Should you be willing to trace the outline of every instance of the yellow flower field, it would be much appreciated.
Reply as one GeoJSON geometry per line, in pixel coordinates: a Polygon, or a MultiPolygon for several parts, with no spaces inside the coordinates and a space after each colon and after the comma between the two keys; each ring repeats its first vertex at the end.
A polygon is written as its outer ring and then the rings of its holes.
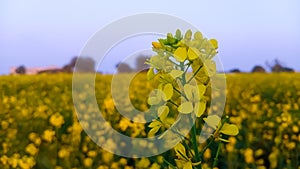
{"type": "MultiPolygon", "coordinates": [[[[44,74],[28,76],[0,76],[0,168],[6,169],[15,168],[27,169],[32,168],[51,169],[88,168],[105,169],[114,168],[119,169],[148,168],[152,169],[167,168],[166,160],[175,164],[174,159],[169,159],[177,152],[169,151],[157,156],[146,158],[127,158],[114,155],[100,148],[83,130],[81,126],[87,126],[95,130],[99,127],[95,124],[78,122],[73,103],[72,92],[72,74],[61,74],[49,75],[44,74]]],[[[244,168],[274,169],[291,168],[300,169],[300,74],[233,74],[227,75],[227,98],[224,113],[230,117],[229,122],[240,127],[238,136],[228,138],[229,142],[221,147],[218,164],[219,168],[237,169],[244,168]]],[[[116,109],[114,99],[123,99],[124,95],[117,95],[117,98],[111,99],[111,75],[97,75],[95,92],[98,106],[107,121],[100,128],[111,126],[122,134],[132,137],[146,137],[150,130],[149,124],[135,123],[122,116],[116,109]]],[[[141,73],[135,76],[129,87],[129,101],[119,103],[129,112],[133,111],[131,105],[138,110],[144,111],[149,108],[148,97],[156,85],[148,82],[146,74],[141,73]]],[[[203,156],[204,158],[203,168],[209,168],[216,151],[213,144],[212,149],[208,149],[203,156]]],[[[106,146],[119,147],[112,138],[104,141],[106,146]]],[[[89,104],[81,104],[79,109],[90,111],[89,104]]],[[[93,114],[87,113],[82,118],[86,120],[93,119],[93,114]]],[[[84,92],[78,96],[83,100],[87,97],[84,92]]],[[[99,140],[104,139],[103,133],[99,132],[99,140]]],[[[124,143],[124,149],[130,147],[130,143],[124,143]]],[[[126,73],[118,76],[128,76],[126,73]]],[[[172,122],[172,118],[165,119],[172,122]]]]}

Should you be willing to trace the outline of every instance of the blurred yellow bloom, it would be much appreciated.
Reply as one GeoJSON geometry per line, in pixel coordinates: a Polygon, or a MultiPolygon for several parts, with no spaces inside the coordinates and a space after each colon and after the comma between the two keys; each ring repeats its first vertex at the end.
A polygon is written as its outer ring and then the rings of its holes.
{"type": "Polygon", "coordinates": [[[55,131],[48,129],[46,130],[45,130],[42,136],[43,140],[48,141],[46,142],[51,142],[53,139],[55,135],[55,131]]]}
{"type": "Polygon", "coordinates": [[[93,150],[91,151],[90,151],[86,154],[90,157],[96,157],[97,156],[97,152],[93,150]]]}
{"type": "Polygon", "coordinates": [[[245,162],[249,164],[249,163],[253,163],[254,161],[253,154],[253,150],[249,148],[247,148],[244,153],[245,162]]]}
{"type": "Polygon", "coordinates": [[[3,165],[7,165],[9,158],[5,155],[4,155],[0,157],[0,161],[3,165]]]}
{"type": "Polygon", "coordinates": [[[70,151],[69,150],[65,148],[61,148],[58,152],[58,157],[61,158],[68,158],[70,154],[70,151]]]}
{"type": "Polygon", "coordinates": [[[85,158],[83,161],[84,166],[87,167],[91,167],[93,163],[93,160],[90,158],[85,158]]]}
{"type": "Polygon", "coordinates": [[[64,120],[63,116],[58,113],[56,113],[52,115],[49,120],[50,124],[54,126],[55,127],[56,127],[60,128],[63,123],[64,125],[64,120]]]}
{"type": "Polygon", "coordinates": [[[3,120],[2,122],[1,120],[1,126],[3,130],[7,129],[9,127],[9,123],[7,121],[3,120]]]}
{"type": "Polygon", "coordinates": [[[136,168],[140,168],[142,169],[145,168],[143,169],[149,168],[150,164],[151,164],[148,158],[143,158],[139,160],[136,164],[136,168]]]}
{"type": "Polygon", "coordinates": [[[38,151],[38,147],[37,149],[34,144],[30,143],[30,144],[26,146],[25,151],[31,155],[33,156],[37,154],[39,150],[38,151]]]}

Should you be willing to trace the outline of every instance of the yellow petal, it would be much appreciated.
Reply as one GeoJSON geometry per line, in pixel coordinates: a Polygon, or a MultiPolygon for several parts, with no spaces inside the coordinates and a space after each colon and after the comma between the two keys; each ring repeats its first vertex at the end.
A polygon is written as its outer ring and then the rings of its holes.
{"type": "Polygon", "coordinates": [[[198,49],[194,48],[189,47],[191,48],[188,49],[188,53],[187,56],[188,54],[188,59],[191,61],[197,59],[200,55],[200,53],[198,49]]]}
{"type": "Polygon", "coordinates": [[[169,74],[173,77],[171,78],[175,78],[174,79],[182,75],[183,73],[183,71],[179,70],[172,70],[169,74]]]}
{"type": "Polygon", "coordinates": [[[174,148],[175,151],[177,156],[180,157],[185,158],[186,156],[186,151],[184,146],[180,143],[178,143],[174,148]],[[182,157],[183,154],[184,157],[182,157]]]}
{"type": "Polygon", "coordinates": [[[153,128],[154,127],[161,126],[161,122],[156,120],[152,122],[148,125],[148,127],[153,128]]]}
{"type": "Polygon", "coordinates": [[[147,74],[147,79],[150,80],[154,78],[155,77],[154,68],[151,67],[148,71],[147,74]]]}
{"type": "Polygon", "coordinates": [[[156,97],[149,97],[148,100],[148,104],[151,105],[155,105],[159,103],[160,101],[161,100],[156,97]]]}
{"type": "Polygon", "coordinates": [[[186,102],[182,104],[178,107],[178,110],[180,113],[187,114],[191,113],[193,110],[193,104],[190,102],[186,102]]]}
{"type": "Polygon", "coordinates": [[[223,139],[224,138],[219,138],[219,140],[224,142],[229,143],[229,140],[223,139]]]}
{"type": "Polygon", "coordinates": [[[187,98],[190,100],[193,98],[193,86],[189,84],[185,84],[184,87],[184,92],[187,98]]]}
{"type": "Polygon", "coordinates": [[[170,100],[172,98],[173,94],[173,88],[172,84],[169,83],[164,86],[163,92],[165,96],[166,97],[163,97],[165,101],[170,100]]]}
{"type": "Polygon", "coordinates": [[[211,115],[206,118],[204,118],[204,120],[206,123],[208,125],[214,129],[216,129],[220,122],[221,118],[219,116],[215,115],[211,115]]]}
{"type": "Polygon", "coordinates": [[[185,47],[179,47],[175,50],[174,55],[175,59],[180,62],[186,61],[185,60],[187,57],[187,51],[185,47]]]}
{"type": "Polygon", "coordinates": [[[205,65],[206,70],[208,71],[208,75],[211,76],[215,74],[216,72],[216,65],[214,61],[212,60],[206,60],[204,65],[205,65]]]}
{"type": "Polygon", "coordinates": [[[215,39],[210,39],[209,41],[214,48],[214,49],[218,49],[218,41],[215,39]]]}
{"type": "Polygon", "coordinates": [[[194,38],[194,39],[198,40],[202,40],[203,38],[203,36],[201,32],[197,31],[196,33],[195,31],[194,38]]]}
{"type": "Polygon", "coordinates": [[[148,137],[152,137],[159,131],[160,127],[161,126],[157,126],[153,128],[148,132],[148,137]]]}
{"type": "Polygon", "coordinates": [[[222,126],[222,130],[221,128],[220,132],[226,135],[234,136],[238,134],[239,132],[239,130],[237,126],[233,124],[230,124],[226,123],[222,126]]]}
{"type": "Polygon", "coordinates": [[[198,117],[202,116],[206,109],[206,102],[198,102],[200,103],[196,103],[194,112],[196,113],[194,114],[198,117]]]}
{"type": "Polygon", "coordinates": [[[152,46],[157,49],[158,49],[162,48],[161,44],[158,42],[152,42],[152,46]]]}
{"type": "Polygon", "coordinates": [[[186,162],[184,165],[183,169],[193,169],[192,164],[192,162],[188,161],[190,162],[186,162]]]}
{"type": "Polygon", "coordinates": [[[207,87],[203,84],[199,84],[201,85],[198,85],[198,92],[200,96],[203,96],[205,94],[206,90],[207,87]]]}
{"type": "Polygon", "coordinates": [[[167,117],[169,113],[169,107],[167,106],[160,106],[158,109],[158,115],[160,118],[163,123],[167,117]]]}

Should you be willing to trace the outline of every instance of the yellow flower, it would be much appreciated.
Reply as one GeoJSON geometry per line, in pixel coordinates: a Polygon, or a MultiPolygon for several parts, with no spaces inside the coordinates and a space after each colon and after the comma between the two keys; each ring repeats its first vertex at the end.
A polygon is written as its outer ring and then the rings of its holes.
{"type": "Polygon", "coordinates": [[[38,148],[36,148],[34,144],[30,143],[30,144],[26,146],[25,151],[32,156],[36,155],[38,152],[39,151],[38,148]]]}
{"type": "Polygon", "coordinates": [[[2,122],[1,120],[1,126],[3,130],[7,129],[9,127],[9,123],[8,122],[3,120],[2,122]]]}
{"type": "Polygon", "coordinates": [[[200,117],[204,112],[206,108],[206,102],[203,100],[201,100],[206,90],[206,86],[202,84],[200,85],[194,86],[189,84],[185,84],[184,87],[184,93],[187,99],[187,101],[183,103],[178,107],[178,111],[181,113],[186,114],[190,114],[188,113],[194,112],[197,117],[200,117]]]}
{"type": "Polygon", "coordinates": [[[249,148],[247,148],[244,153],[245,162],[249,164],[249,163],[253,163],[254,161],[253,154],[253,150],[249,148]]]}
{"type": "Polygon", "coordinates": [[[52,141],[55,134],[55,131],[48,129],[46,130],[45,130],[42,136],[42,138],[46,141],[51,142],[52,141]]]}
{"type": "Polygon", "coordinates": [[[178,47],[174,52],[174,58],[179,62],[184,62],[186,60],[187,56],[187,52],[186,47],[178,47]]]}
{"type": "Polygon", "coordinates": [[[58,157],[61,158],[68,158],[70,154],[70,151],[65,148],[61,148],[58,153],[58,157]]]}
{"type": "Polygon", "coordinates": [[[163,124],[159,121],[155,120],[149,124],[148,127],[152,128],[148,133],[148,137],[153,137],[159,130],[162,126],[163,124]]]}
{"type": "Polygon", "coordinates": [[[154,95],[150,96],[148,99],[148,104],[151,105],[155,105],[161,103],[163,101],[167,101],[171,99],[173,95],[173,87],[171,83],[168,83],[162,87],[159,88],[161,89],[158,89],[154,90],[154,95]]]}
{"type": "Polygon", "coordinates": [[[9,159],[6,155],[4,155],[0,157],[0,162],[4,165],[6,165],[8,163],[9,159]]]}
{"type": "Polygon", "coordinates": [[[152,46],[157,49],[158,49],[162,48],[161,44],[158,42],[152,42],[152,46]]]}
{"type": "Polygon", "coordinates": [[[50,124],[54,126],[55,127],[56,127],[60,128],[63,123],[64,125],[64,120],[63,116],[58,113],[56,113],[52,115],[49,120],[50,124]]]}
{"type": "Polygon", "coordinates": [[[188,53],[187,56],[190,61],[192,61],[196,59],[200,56],[200,52],[197,48],[191,47],[188,49],[188,53]]]}
{"type": "Polygon", "coordinates": [[[96,157],[97,156],[97,152],[95,151],[90,151],[86,154],[90,157],[96,157]]]}
{"type": "Polygon", "coordinates": [[[93,160],[90,158],[85,158],[83,161],[84,166],[87,167],[91,167],[93,163],[93,160]]]}
{"type": "Polygon", "coordinates": [[[147,74],[147,79],[150,80],[154,78],[155,77],[154,68],[151,67],[148,71],[147,74]]]}
{"type": "Polygon", "coordinates": [[[215,133],[214,137],[218,137],[222,141],[227,142],[229,141],[221,138],[219,136],[219,133],[226,134],[224,135],[234,136],[238,134],[239,132],[239,130],[237,126],[233,124],[224,123],[222,127],[223,128],[220,128],[222,124],[221,122],[221,118],[219,116],[215,115],[211,115],[206,118],[204,118],[204,120],[208,126],[209,126],[215,130],[216,130],[215,133]]]}
{"type": "Polygon", "coordinates": [[[136,163],[136,167],[139,168],[148,168],[150,165],[151,164],[148,158],[142,158],[141,160],[136,163]]]}
{"type": "Polygon", "coordinates": [[[218,41],[215,39],[210,39],[209,42],[213,47],[214,49],[218,49],[218,41]]]}

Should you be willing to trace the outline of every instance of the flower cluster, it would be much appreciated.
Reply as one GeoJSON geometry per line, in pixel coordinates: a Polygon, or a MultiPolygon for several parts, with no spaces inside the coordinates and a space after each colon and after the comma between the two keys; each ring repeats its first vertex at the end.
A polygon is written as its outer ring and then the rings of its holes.
{"type": "MultiPolygon", "coordinates": [[[[202,125],[205,121],[214,132],[211,136],[215,138],[214,140],[227,142],[228,141],[220,136],[223,134],[229,136],[234,136],[238,134],[238,130],[237,126],[228,123],[224,121],[221,122],[221,117],[215,114],[208,113],[208,117],[204,119],[208,97],[206,95],[211,94],[207,90],[211,85],[210,79],[217,75],[216,65],[213,59],[217,53],[218,45],[217,40],[204,38],[201,32],[197,32],[192,35],[192,31],[188,30],[183,36],[178,29],[174,37],[170,32],[165,39],[160,39],[156,42],[152,43],[156,55],[151,57],[146,63],[151,66],[147,74],[148,80],[155,80],[159,82],[158,88],[152,92],[148,100],[148,104],[152,106],[157,113],[158,118],[153,120],[149,125],[151,129],[148,134],[149,138],[153,136],[161,130],[161,132],[171,130],[174,134],[182,138],[181,142],[174,148],[178,158],[177,165],[187,169],[194,167],[201,168],[202,156],[208,147],[198,152],[199,147],[196,136],[201,130],[196,129],[196,118],[202,119],[202,125]],[[193,125],[190,134],[190,139],[181,132],[179,128],[174,127],[177,123],[184,123],[180,118],[187,115],[191,119],[187,122],[193,125]],[[172,124],[168,121],[168,117],[174,117],[174,113],[179,115],[176,121],[172,124]],[[173,128],[171,129],[171,124],[173,128]]],[[[158,138],[161,138],[165,135],[163,134],[158,138]]]]}

